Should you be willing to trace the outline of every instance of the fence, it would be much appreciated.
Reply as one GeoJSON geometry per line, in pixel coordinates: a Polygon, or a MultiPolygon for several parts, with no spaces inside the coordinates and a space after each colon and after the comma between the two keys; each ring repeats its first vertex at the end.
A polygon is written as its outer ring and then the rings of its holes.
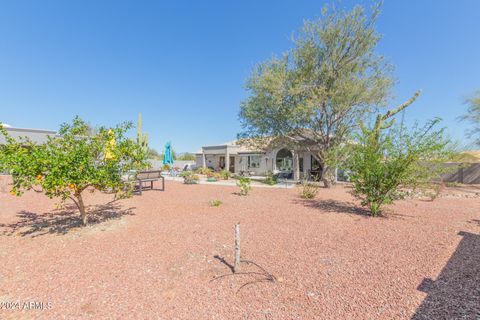
{"type": "Polygon", "coordinates": [[[480,163],[465,164],[459,163],[449,163],[443,165],[450,167],[455,166],[459,168],[453,172],[446,174],[442,176],[442,181],[446,182],[450,182],[466,184],[480,184],[480,163]]]}

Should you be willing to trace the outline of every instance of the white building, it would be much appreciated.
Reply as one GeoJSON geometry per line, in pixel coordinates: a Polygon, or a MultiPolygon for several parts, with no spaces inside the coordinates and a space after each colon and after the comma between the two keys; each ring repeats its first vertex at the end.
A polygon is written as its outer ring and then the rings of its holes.
{"type": "MultiPolygon", "coordinates": [[[[51,130],[36,129],[18,128],[12,127],[8,125],[3,124],[5,130],[7,131],[8,135],[18,141],[24,141],[27,139],[35,143],[40,144],[47,142],[49,136],[55,136],[58,132],[51,130]]],[[[4,136],[0,132],[0,144],[5,144],[6,140],[4,136]]]]}
{"type": "Polygon", "coordinates": [[[196,163],[197,167],[207,167],[217,171],[227,169],[233,173],[239,174],[246,172],[252,175],[264,175],[269,171],[282,177],[297,180],[301,179],[305,177],[309,179],[320,179],[322,171],[320,163],[314,158],[310,152],[298,151],[288,148],[272,148],[266,151],[261,151],[251,150],[243,146],[237,144],[237,140],[218,145],[211,145],[202,147],[196,154],[196,163]]]}

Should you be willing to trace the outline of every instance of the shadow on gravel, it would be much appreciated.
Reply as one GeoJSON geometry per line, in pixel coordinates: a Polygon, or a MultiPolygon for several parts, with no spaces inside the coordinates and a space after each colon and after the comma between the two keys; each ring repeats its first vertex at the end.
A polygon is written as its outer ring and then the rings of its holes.
{"type": "MultiPolygon", "coordinates": [[[[8,236],[24,236],[35,237],[50,234],[57,234],[61,235],[66,234],[71,230],[75,228],[83,227],[79,213],[75,205],[67,205],[66,208],[55,210],[54,211],[40,214],[27,211],[21,211],[17,213],[18,221],[10,224],[0,224],[0,234],[8,236]]],[[[89,213],[89,226],[98,224],[113,219],[118,219],[125,215],[134,215],[133,210],[134,208],[122,209],[118,203],[111,202],[104,205],[88,206],[87,209],[89,213]]]]}
{"type": "MultiPolygon", "coordinates": [[[[313,199],[309,200],[303,199],[295,199],[293,203],[302,205],[322,211],[325,213],[329,212],[345,214],[356,215],[367,218],[371,218],[370,211],[352,202],[339,201],[331,199],[327,200],[317,200],[313,199]]],[[[385,208],[382,214],[375,218],[391,218],[402,219],[415,217],[411,215],[399,214],[394,212],[389,208],[385,208]]]]}
{"type": "Polygon", "coordinates": [[[467,232],[460,232],[459,235],[463,237],[454,253],[449,260],[436,280],[425,278],[417,289],[428,294],[417,310],[412,319],[416,320],[423,319],[480,319],[480,235],[467,232]]]}
{"type": "Polygon", "coordinates": [[[267,282],[270,283],[274,283],[278,281],[276,277],[264,268],[258,264],[252,261],[248,260],[242,260],[240,261],[243,266],[241,272],[234,273],[234,268],[232,264],[227,262],[224,258],[217,255],[213,257],[218,260],[225,265],[230,269],[231,273],[226,274],[214,277],[210,282],[222,279],[226,277],[235,276],[247,276],[247,281],[242,284],[235,293],[239,293],[245,287],[259,283],[263,283],[267,282]],[[255,269],[248,268],[246,267],[251,265],[255,269]]]}
{"type": "Polygon", "coordinates": [[[225,258],[218,256],[220,255],[215,255],[214,258],[218,260],[229,268],[232,273],[234,272],[234,266],[226,261],[225,258]]]}
{"type": "Polygon", "coordinates": [[[350,214],[358,215],[366,217],[369,217],[369,211],[350,202],[346,202],[334,200],[317,200],[313,199],[311,200],[297,199],[293,201],[297,204],[300,204],[308,207],[320,210],[324,212],[330,212],[350,214]]]}

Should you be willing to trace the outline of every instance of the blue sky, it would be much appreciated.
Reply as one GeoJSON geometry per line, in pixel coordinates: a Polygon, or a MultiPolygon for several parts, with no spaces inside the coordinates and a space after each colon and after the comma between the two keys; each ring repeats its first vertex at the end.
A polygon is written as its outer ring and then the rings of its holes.
{"type": "MultiPolygon", "coordinates": [[[[142,112],[145,131],[149,133],[151,147],[161,150],[167,140],[171,140],[174,148],[179,151],[195,151],[202,145],[233,140],[241,129],[237,118],[240,102],[246,95],[243,84],[255,64],[291,48],[290,35],[300,28],[304,19],[317,17],[325,1],[276,0],[208,1],[20,1],[0,1],[0,121],[19,127],[58,129],[59,123],[71,120],[76,114],[95,125],[112,125],[127,120],[136,121],[137,113],[142,112]]],[[[392,105],[407,99],[418,89],[423,89],[423,94],[406,114],[407,121],[425,121],[437,116],[443,118],[450,135],[466,144],[464,133],[466,126],[455,119],[465,111],[464,98],[480,87],[480,0],[453,1],[449,0],[398,1],[386,0],[378,24],[378,31],[384,36],[377,50],[396,66],[395,75],[398,80],[392,105]]],[[[342,5],[349,7],[356,3],[370,5],[370,1],[343,1],[342,5]]]]}

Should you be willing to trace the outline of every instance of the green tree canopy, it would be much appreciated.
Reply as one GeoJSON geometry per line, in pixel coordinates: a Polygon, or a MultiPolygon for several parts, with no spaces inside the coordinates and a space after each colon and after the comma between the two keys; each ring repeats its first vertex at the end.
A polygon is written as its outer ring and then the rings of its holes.
{"type": "Polygon", "coordinates": [[[349,11],[340,10],[335,7],[325,7],[319,20],[305,22],[302,31],[294,38],[294,48],[279,58],[273,58],[257,66],[253,71],[246,85],[250,95],[241,104],[240,117],[244,131],[238,136],[262,141],[265,137],[291,142],[309,151],[321,162],[324,174],[323,179],[326,186],[330,186],[333,177],[332,170],[342,158],[343,152],[339,152],[357,126],[357,122],[376,108],[386,104],[393,81],[391,77],[391,66],[380,56],[374,53],[381,36],[375,31],[375,23],[379,14],[379,6],[375,6],[368,15],[360,5],[349,11]]]}
{"type": "Polygon", "coordinates": [[[132,169],[145,167],[145,155],[138,144],[125,136],[126,131],[133,126],[129,123],[124,123],[112,128],[100,127],[93,132],[84,121],[76,117],[71,124],[62,124],[57,136],[49,137],[45,144],[36,144],[28,140],[18,141],[10,137],[4,128],[0,126],[0,130],[7,140],[7,144],[0,146],[0,171],[8,171],[13,176],[13,186],[11,193],[19,196],[24,192],[38,186],[50,198],[58,197],[63,200],[70,199],[74,202],[80,211],[83,223],[87,224],[87,214],[83,200],[83,194],[88,188],[119,193],[123,190],[122,175],[132,169]]]}
{"type": "Polygon", "coordinates": [[[152,148],[148,148],[147,158],[150,159],[159,160],[163,160],[163,154],[159,153],[156,149],[152,148]]]}
{"type": "Polygon", "coordinates": [[[195,154],[186,152],[187,153],[184,153],[177,157],[177,160],[190,161],[195,160],[196,158],[195,154]]]}

